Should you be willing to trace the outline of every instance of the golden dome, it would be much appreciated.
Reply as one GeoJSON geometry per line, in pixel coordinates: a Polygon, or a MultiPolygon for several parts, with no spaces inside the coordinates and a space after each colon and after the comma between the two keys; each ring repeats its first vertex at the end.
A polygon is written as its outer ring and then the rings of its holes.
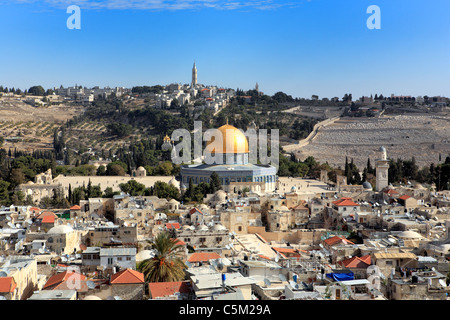
{"type": "Polygon", "coordinates": [[[165,142],[170,142],[171,140],[169,136],[167,135],[166,135],[163,140],[165,142]]]}
{"type": "Polygon", "coordinates": [[[235,153],[249,153],[248,141],[245,135],[238,129],[233,126],[227,124],[217,129],[222,133],[223,146],[217,146],[213,138],[208,142],[205,150],[210,153],[220,153],[224,154],[235,153]]]}

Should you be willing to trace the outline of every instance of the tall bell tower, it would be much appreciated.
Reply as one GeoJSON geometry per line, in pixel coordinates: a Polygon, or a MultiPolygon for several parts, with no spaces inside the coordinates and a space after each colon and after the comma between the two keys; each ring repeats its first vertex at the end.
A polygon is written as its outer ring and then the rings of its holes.
{"type": "Polygon", "coordinates": [[[191,87],[194,88],[197,84],[197,70],[195,62],[194,61],[194,65],[192,71],[192,78],[191,87]]]}
{"type": "Polygon", "coordinates": [[[382,190],[389,185],[388,177],[389,161],[387,158],[386,151],[385,147],[381,147],[379,150],[380,154],[381,154],[381,158],[376,160],[376,191],[379,191],[378,192],[382,190]]]}

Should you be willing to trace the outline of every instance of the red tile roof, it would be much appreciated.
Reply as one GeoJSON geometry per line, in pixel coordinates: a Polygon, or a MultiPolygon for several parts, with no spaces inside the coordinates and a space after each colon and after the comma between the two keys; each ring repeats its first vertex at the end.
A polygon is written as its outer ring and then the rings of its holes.
{"type": "Polygon", "coordinates": [[[84,281],[88,278],[82,274],[72,271],[63,271],[65,272],[58,273],[50,277],[47,281],[43,288],[44,289],[54,290],[55,289],[62,289],[58,287],[62,286],[60,285],[66,284],[67,281],[71,282],[71,277],[75,276],[77,281],[78,280],[80,281],[84,281]]]}
{"type": "Polygon", "coordinates": [[[70,206],[70,210],[79,210],[82,208],[78,205],[75,205],[71,207],[70,206]]]}
{"type": "Polygon", "coordinates": [[[340,261],[337,263],[347,268],[367,268],[371,265],[371,260],[370,255],[365,255],[367,256],[359,257],[354,257],[340,261]]]}
{"type": "Polygon", "coordinates": [[[297,251],[293,249],[287,248],[278,248],[272,247],[272,249],[278,253],[279,253],[284,257],[301,257],[300,253],[297,251]]]}
{"type": "Polygon", "coordinates": [[[179,239],[171,239],[176,243],[174,244],[179,245],[183,246],[187,244],[183,241],[179,239]]]}
{"type": "Polygon", "coordinates": [[[46,212],[43,212],[36,218],[41,219],[42,219],[47,216],[52,216],[56,218],[57,218],[57,215],[55,213],[48,211],[44,211],[46,212]]]}
{"type": "Polygon", "coordinates": [[[332,246],[336,244],[343,243],[350,244],[354,244],[354,243],[344,237],[334,236],[325,240],[324,241],[327,245],[332,246]]]}
{"type": "Polygon", "coordinates": [[[187,281],[181,281],[179,282],[163,282],[149,283],[148,288],[149,286],[149,291],[152,298],[163,297],[172,295],[176,293],[176,292],[185,293],[190,293],[190,289],[187,281]]]}
{"type": "Polygon", "coordinates": [[[0,292],[3,293],[10,293],[14,291],[17,286],[15,281],[13,277],[0,277],[0,292]]]}
{"type": "Polygon", "coordinates": [[[173,229],[171,228],[180,229],[180,224],[178,223],[166,223],[166,225],[165,225],[167,229],[173,229]]]}
{"type": "Polygon", "coordinates": [[[342,198],[338,200],[333,202],[336,206],[358,206],[360,205],[352,201],[352,198],[342,197],[344,198],[342,198]]]}
{"type": "Polygon", "coordinates": [[[392,189],[387,189],[389,190],[385,190],[384,193],[391,194],[398,194],[398,192],[397,191],[392,189]]]}
{"type": "Polygon", "coordinates": [[[50,215],[46,215],[48,216],[44,216],[42,219],[42,223],[54,223],[55,221],[55,217],[50,215]]]}
{"type": "Polygon", "coordinates": [[[214,252],[209,253],[205,252],[206,253],[200,252],[196,253],[194,253],[189,257],[188,261],[192,263],[193,262],[207,262],[207,261],[221,258],[222,257],[218,254],[214,252]]]}
{"type": "Polygon", "coordinates": [[[112,275],[110,283],[113,284],[141,284],[145,283],[144,278],[144,274],[132,269],[129,268],[112,275]]]}
{"type": "Polygon", "coordinates": [[[201,214],[203,214],[199,209],[195,208],[191,209],[189,212],[189,214],[194,214],[192,213],[199,212],[201,214]]]}
{"type": "Polygon", "coordinates": [[[401,200],[406,200],[410,198],[411,198],[411,197],[407,195],[404,195],[398,198],[401,200]]]}

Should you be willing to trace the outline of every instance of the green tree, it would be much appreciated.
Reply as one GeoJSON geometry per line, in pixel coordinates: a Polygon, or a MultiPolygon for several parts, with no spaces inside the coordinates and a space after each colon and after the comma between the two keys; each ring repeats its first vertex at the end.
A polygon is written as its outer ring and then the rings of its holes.
{"type": "Polygon", "coordinates": [[[217,191],[222,189],[222,185],[221,184],[219,175],[215,172],[213,172],[210,177],[210,193],[213,194],[217,191]]]}
{"type": "Polygon", "coordinates": [[[176,244],[176,240],[171,238],[170,233],[166,232],[161,232],[150,242],[151,248],[156,251],[155,257],[142,261],[137,267],[137,269],[144,274],[144,277],[147,282],[170,282],[181,281],[185,278],[184,269],[186,268],[177,251],[183,247],[176,244]]]}
{"type": "Polygon", "coordinates": [[[146,188],[144,184],[140,183],[135,180],[130,180],[126,183],[123,183],[119,185],[120,190],[130,195],[131,196],[139,196],[144,194],[146,188]]]}
{"type": "Polygon", "coordinates": [[[33,86],[28,89],[28,93],[32,95],[39,96],[43,96],[45,94],[45,90],[42,86],[38,85],[40,86],[33,86]]]}
{"type": "Polygon", "coordinates": [[[104,165],[100,165],[97,169],[96,174],[98,176],[102,176],[106,175],[106,167],[104,165]]]}
{"type": "Polygon", "coordinates": [[[126,174],[127,170],[127,166],[124,162],[118,161],[114,161],[116,162],[112,162],[107,165],[106,174],[106,175],[111,176],[123,176],[126,174]]]}
{"type": "Polygon", "coordinates": [[[10,183],[6,181],[0,180],[0,205],[8,206],[10,203],[9,189],[10,183]]]}

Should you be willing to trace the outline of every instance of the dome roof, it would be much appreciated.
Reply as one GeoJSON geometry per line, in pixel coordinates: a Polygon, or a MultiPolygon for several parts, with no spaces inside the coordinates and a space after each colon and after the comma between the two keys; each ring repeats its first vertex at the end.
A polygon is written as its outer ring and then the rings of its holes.
{"type": "Polygon", "coordinates": [[[371,184],[370,183],[366,181],[366,183],[365,181],[362,185],[364,189],[371,190],[373,189],[371,184]]]}
{"type": "Polygon", "coordinates": [[[208,227],[207,226],[202,224],[203,225],[199,225],[197,228],[198,231],[208,231],[208,227]]]}
{"type": "Polygon", "coordinates": [[[178,200],[172,199],[167,203],[172,204],[178,204],[181,202],[176,201],[178,200]]]}
{"type": "Polygon", "coordinates": [[[49,234],[64,234],[69,233],[74,231],[75,230],[71,227],[67,225],[60,225],[53,227],[46,233],[49,234]]]}
{"type": "Polygon", "coordinates": [[[409,230],[401,232],[398,235],[397,233],[397,237],[404,239],[421,239],[422,237],[419,233],[409,230]]]}
{"type": "Polygon", "coordinates": [[[154,252],[151,250],[142,250],[136,254],[136,261],[143,261],[151,258],[154,257],[154,252]]]}
{"type": "Polygon", "coordinates": [[[225,201],[227,196],[226,192],[222,190],[218,190],[217,192],[216,190],[215,196],[215,200],[218,201],[225,201]]]}
{"type": "Polygon", "coordinates": [[[176,187],[179,188],[179,183],[175,178],[174,176],[168,183],[168,184],[176,187]]]}
{"type": "Polygon", "coordinates": [[[84,296],[83,300],[103,300],[97,296],[93,295],[89,295],[85,297],[84,296]]]}
{"type": "Polygon", "coordinates": [[[286,207],[288,206],[283,205],[280,207],[280,211],[291,211],[286,207]]]}
{"type": "Polygon", "coordinates": [[[226,227],[220,224],[215,224],[213,228],[213,230],[217,231],[221,231],[226,230],[226,227]]]}
{"type": "Polygon", "coordinates": [[[147,170],[143,167],[141,166],[136,169],[139,171],[143,171],[147,170]]]}
{"type": "Polygon", "coordinates": [[[206,145],[205,151],[211,153],[214,151],[215,153],[224,154],[249,153],[248,141],[246,137],[243,132],[233,126],[227,124],[217,129],[222,135],[222,145],[218,145],[211,137],[211,140],[207,142],[207,147],[206,145]]]}
{"type": "Polygon", "coordinates": [[[381,152],[386,152],[386,150],[384,146],[381,146],[379,150],[381,152]]]}

